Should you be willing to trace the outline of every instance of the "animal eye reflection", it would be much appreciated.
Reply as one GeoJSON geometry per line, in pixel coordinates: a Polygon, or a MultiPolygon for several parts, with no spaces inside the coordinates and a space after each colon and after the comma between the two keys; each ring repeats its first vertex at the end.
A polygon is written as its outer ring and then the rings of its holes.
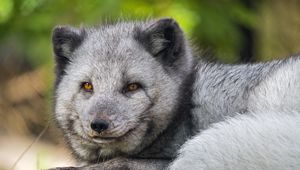
{"type": "Polygon", "coordinates": [[[125,94],[127,92],[133,92],[138,90],[141,89],[142,86],[138,83],[130,83],[129,85],[128,83],[124,90],[125,94]]]}
{"type": "Polygon", "coordinates": [[[88,92],[92,92],[93,90],[93,86],[91,82],[83,82],[81,85],[81,87],[84,91],[88,92]]]}

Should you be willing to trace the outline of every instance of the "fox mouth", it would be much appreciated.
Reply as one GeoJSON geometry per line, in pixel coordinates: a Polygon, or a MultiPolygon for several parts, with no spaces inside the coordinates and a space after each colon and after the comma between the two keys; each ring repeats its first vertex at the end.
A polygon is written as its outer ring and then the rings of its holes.
{"type": "Polygon", "coordinates": [[[119,134],[114,134],[110,135],[100,134],[102,133],[98,134],[99,133],[95,134],[92,134],[90,135],[93,141],[97,143],[110,143],[123,140],[123,139],[131,133],[135,128],[128,129],[126,128],[127,130],[123,129],[125,130],[123,131],[119,134]]]}
{"type": "Polygon", "coordinates": [[[117,137],[104,137],[94,136],[96,137],[92,137],[92,140],[97,143],[111,143],[116,141],[117,139],[117,137]]]}

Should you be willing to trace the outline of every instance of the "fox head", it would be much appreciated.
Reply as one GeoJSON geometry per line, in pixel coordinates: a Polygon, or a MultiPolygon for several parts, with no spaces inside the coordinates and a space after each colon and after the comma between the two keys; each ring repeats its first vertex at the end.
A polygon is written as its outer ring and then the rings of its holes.
{"type": "Polygon", "coordinates": [[[178,102],[178,95],[183,81],[190,71],[192,66],[192,57],[183,33],[175,20],[166,18],[154,21],[140,22],[121,22],[114,24],[91,28],[75,28],[67,26],[59,26],[54,29],[52,38],[56,64],[55,102],[54,115],[59,126],[64,133],[66,139],[79,159],[83,161],[94,162],[98,159],[122,155],[134,155],[150,144],[164,131],[171,121],[178,102]]]}

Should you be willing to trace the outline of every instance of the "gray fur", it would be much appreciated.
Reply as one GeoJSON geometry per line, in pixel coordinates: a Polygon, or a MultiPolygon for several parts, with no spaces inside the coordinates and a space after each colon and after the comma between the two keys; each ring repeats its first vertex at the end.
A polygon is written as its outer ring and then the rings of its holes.
{"type": "MultiPolygon", "coordinates": [[[[263,111],[270,112],[265,108],[286,106],[290,108],[298,108],[300,101],[278,103],[267,98],[272,97],[272,91],[276,90],[276,99],[280,101],[284,100],[280,94],[285,93],[285,89],[289,84],[296,85],[291,87],[299,90],[299,71],[291,74],[299,66],[300,60],[296,57],[283,61],[276,61],[246,65],[231,65],[217,64],[200,61],[194,61],[192,51],[177,23],[171,19],[162,19],[157,21],[135,22],[121,22],[96,28],[84,28],[78,29],[67,27],[59,27],[54,30],[53,35],[54,51],[57,64],[56,69],[55,110],[55,119],[65,135],[67,141],[80,162],[87,165],[86,169],[91,168],[105,169],[112,168],[143,169],[148,165],[149,169],[164,169],[169,162],[177,156],[177,152],[184,143],[199,132],[205,131],[211,124],[221,122],[240,113],[256,113],[256,111],[263,111]],[[109,129],[98,135],[97,139],[90,137],[95,134],[90,127],[90,122],[96,118],[108,120],[110,124],[109,129]],[[124,93],[124,86],[129,83],[140,83],[142,88],[132,93],[124,93]],[[82,90],[80,85],[84,82],[93,82],[94,92],[88,93],[82,90]],[[278,77],[284,77],[285,86],[275,86],[269,89],[272,85],[279,82],[278,77]],[[282,70],[288,70],[292,62],[299,63],[284,74],[282,70]]],[[[185,148],[198,147],[191,144],[197,137],[185,144],[181,152],[185,152],[185,148]]],[[[172,168],[180,167],[184,169],[185,165],[174,163],[172,168]]],[[[300,96],[293,94],[294,98],[300,96]]],[[[182,159],[181,155],[177,158],[182,159]]]]}
{"type": "Polygon", "coordinates": [[[248,99],[250,94],[253,89],[280,65],[281,61],[273,61],[273,62],[244,65],[230,65],[207,63],[200,62],[198,65],[196,79],[193,88],[194,93],[193,100],[195,107],[193,110],[194,115],[198,118],[199,129],[206,129],[210,124],[218,122],[229,116],[233,116],[237,113],[245,113],[248,109],[248,99]]]}

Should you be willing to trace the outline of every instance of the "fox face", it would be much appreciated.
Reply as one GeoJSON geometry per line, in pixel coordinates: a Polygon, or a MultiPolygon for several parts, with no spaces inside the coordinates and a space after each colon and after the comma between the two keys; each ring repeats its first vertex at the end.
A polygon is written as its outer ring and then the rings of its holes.
{"type": "Polygon", "coordinates": [[[82,28],[78,29],[66,26],[54,28],[52,40],[56,64],[55,100],[54,117],[75,154],[81,161],[94,162],[100,159],[123,155],[133,155],[139,153],[142,149],[151,144],[172,120],[174,111],[178,102],[178,92],[184,79],[189,72],[192,64],[190,52],[186,47],[186,42],[183,34],[177,23],[171,19],[162,19],[157,21],[139,22],[125,22],[109,25],[105,25],[98,28],[82,28]]]}

